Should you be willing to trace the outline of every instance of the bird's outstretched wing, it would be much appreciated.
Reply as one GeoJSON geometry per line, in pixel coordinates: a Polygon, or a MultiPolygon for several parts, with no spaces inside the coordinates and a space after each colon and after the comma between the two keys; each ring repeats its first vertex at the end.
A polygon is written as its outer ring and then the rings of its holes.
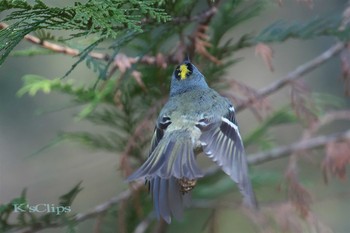
{"type": "Polygon", "coordinates": [[[238,127],[235,120],[235,115],[234,108],[231,106],[227,111],[226,115],[220,118],[205,118],[200,120],[196,126],[202,131],[200,139],[204,153],[221,167],[224,172],[230,176],[233,181],[237,184],[244,198],[244,204],[255,209],[257,205],[255,197],[248,174],[248,169],[242,139],[240,135],[238,127]]]}
{"type": "MultiPolygon", "coordinates": [[[[196,162],[191,137],[189,132],[178,130],[176,130],[164,136],[158,143],[150,154],[148,158],[139,169],[126,179],[130,181],[142,178],[150,179],[156,177],[167,179],[174,177],[178,179],[186,178],[190,180],[196,179],[202,177],[203,175],[196,162]]],[[[155,142],[159,139],[154,139],[155,142]]]]}

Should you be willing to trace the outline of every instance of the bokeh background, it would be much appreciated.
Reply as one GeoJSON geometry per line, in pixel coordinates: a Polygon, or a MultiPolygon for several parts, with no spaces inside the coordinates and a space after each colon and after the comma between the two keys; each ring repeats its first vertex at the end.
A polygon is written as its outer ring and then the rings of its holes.
{"type": "MultiPolygon", "coordinates": [[[[23,189],[27,187],[27,196],[30,203],[57,203],[57,198],[81,181],[84,189],[78,196],[72,207],[74,212],[85,212],[116,195],[128,187],[118,171],[118,155],[99,151],[93,151],[76,143],[64,142],[33,156],[30,155],[54,139],[59,131],[90,130],[98,131],[102,129],[83,121],[78,121],[73,118],[82,108],[77,107],[65,108],[71,105],[69,97],[57,93],[39,94],[34,97],[25,96],[18,98],[15,93],[22,87],[21,77],[26,74],[37,74],[47,77],[61,77],[76,59],[63,55],[47,55],[31,57],[10,57],[0,68],[0,203],[6,203],[19,195],[23,189]]],[[[273,65],[276,71],[270,72],[261,59],[255,55],[253,49],[246,49],[234,55],[245,59],[231,67],[228,75],[256,88],[261,88],[286,74],[322,52],[336,41],[327,37],[305,41],[292,40],[279,44],[271,44],[274,51],[273,65]]],[[[315,198],[312,208],[320,219],[335,232],[340,233],[350,232],[349,212],[350,208],[350,192],[349,181],[332,180],[327,186],[323,181],[319,162],[324,152],[320,152],[319,159],[313,163],[300,167],[301,179],[315,198]]],[[[347,1],[343,0],[315,0],[313,9],[300,1],[284,0],[281,8],[273,1],[259,17],[243,24],[228,36],[240,35],[246,32],[257,32],[276,20],[301,21],[324,15],[341,14],[347,1]]],[[[339,96],[349,107],[349,98],[344,97],[339,58],[334,58],[308,75],[306,81],[314,91],[339,96]]],[[[272,184],[256,186],[258,199],[263,201],[282,200],[286,194],[278,191],[279,185],[284,182],[283,173],[287,165],[287,159],[281,159],[251,168],[254,177],[259,177],[259,171],[270,171],[277,181],[272,184]]],[[[221,210],[218,222],[220,232],[231,232],[234,228],[239,232],[253,232],[249,222],[240,212],[229,209],[221,210]]],[[[284,126],[273,130],[279,144],[297,141],[303,128],[284,126]]],[[[243,135],[251,131],[258,123],[250,112],[244,111],[237,116],[243,135]]],[[[81,64],[69,77],[77,82],[92,82],[95,78],[95,74],[81,64]]],[[[286,88],[269,98],[274,106],[286,103],[289,97],[289,89],[286,88]]],[[[188,232],[203,232],[204,221],[191,221],[188,227],[188,232]]],[[[78,232],[91,232],[94,221],[89,220],[79,225],[78,232]]],[[[209,211],[187,210],[186,215],[210,215],[209,211]]],[[[28,42],[22,42],[17,48],[25,48],[31,46],[28,42]]],[[[49,229],[42,232],[64,232],[64,229],[49,229]]],[[[345,123],[334,127],[349,128],[349,124],[345,123]]],[[[70,1],[59,1],[61,5],[70,4],[70,1]]],[[[248,152],[256,152],[254,148],[248,148],[248,152]]],[[[176,226],[169,231],[176,232],[176,226]]]]}

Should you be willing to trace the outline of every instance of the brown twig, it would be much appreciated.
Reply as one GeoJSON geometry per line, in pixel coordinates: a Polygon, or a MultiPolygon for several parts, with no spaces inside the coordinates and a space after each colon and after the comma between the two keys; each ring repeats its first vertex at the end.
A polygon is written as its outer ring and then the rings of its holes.
{"type": "MultiPolygon", "coordinates": [[[[116,196],[105,202],[96,206],[91,210],[85,213],[79,213],[74,216],[71,220],[77,223],[80,222],[102,215],[108,211],[111,207],[131,197],[134,191],[144,187],[144,181],[140,181],[138,182],[133,183],[132,188],[130,188],[122,192],[117,196],[116,196]]],[[[44,229],[61,227],[65,225],[65,222],[55,222],[57,223],[52,223],[48,225],[45,225],[39,224],[23,229],[15,229],[15,231],[23,233],[32,233],[40,231],[44,229]]]]}
{"type": "MultiPolygon", "coordinates": [[[[29,34],[25,36],[24,35],[24,39],[31,43],[35,44],[39,46],[50,50],[57,53],[60,53],[72,56],[78,56],[80,53],[80,51],[76,49],[70,48],[71,47],[61,45],[41,39],[35,36],[29,34]]],[[[108,54],[93,52],[88,53],[91,57],[95,59],[108,61],[110,58],[108,54]]],[[[10,26],[4,23],[0,23],[0,29],[5,29],[10,26]]]]}
{"type": "Polygon", "coordinates": [[[110,207],[122,201],[127,199],[132,195],[133,191],[137,190],[143,187],[145,182],[141,181],[139,182],[135,182],[132,187],[131,189],[128,189],[122,192],[117,196],[112,198],[108,201],[101,204],[97,206],[92,210],[88,212],[84,213],[78,214],[75,216],[75,221],[80,222],[96,216],[106,212],[110,207]]]}
{"type": "Polygon", "coordinates": [[[312,138],[307,140],[303,140],[289,145],[278,147],[266,152],[263,152],[250,155],[247,159],[248,160],[248,164],[255,165],[259,164],[287,156],[293,152],[298,151],[314,149],[325,145],[325,144],[337,141],[350,140],[350,130],[343,132],[339,132],[332,134],[328,135],[324,135],[312,138]]]}
{"type": "Polygon", "coordinates": [[[313,134],[317,131],[322,127],[335,121],[340,120],[350,120],[350,110],[338,110],[340,111],[335,111],[328,113],[327,113],[318,119],[318,123],[317,121],[310,130],[310,133],[308,134],[313,134]]]}
{"type": "MultiPolygon", "coordinates": [[[[72,48],[67,46],[61,45],[41,39],[35,36],[29,34],[25,36],[24,35],[24,39],[31,43],[50,50],[54,52],[59,53],[65,54],[71,56],[78,56],[81,51],[72,48]]],[[[206,20],[209,19],[216,14],[217,10],[217,3],[206,10],[196,15],[189,17],[177,17],[173,18],[170,22],[176,24],[187,23],[206,20]]],[[[144,55],[143,57],[128,57],[130,62],[137,61],[141,63],[146,64],[158,65],[162,67],[167,66],[162,63],[160,64],[159,60],[159,56],[144,55]]],[[[89,56],[95,59],[109,61],[112,59],[109,54],[103,53],[94,52],[90,52],[89,56]]],[[[170,56],[165,57],[161,60],[167,63],[172,63],[176,64],[177,62],[170,56]]],[[[0,22],[0,29],[5,29],[9,27],[6,23],[0,22]]],[[[147,20],[142,20],[140,24],[144,24],[150,22],[147,20]]]]}
{"type": "MultiPolygon", "coordinates": [[[[43,40],[35,36],[29,34],[25,36],[24,35],[24,39],[31,43],[32,43],[46,49],[50,50],[54,52],[63,54],[71,56],[77,56],[82,52],[77,49],[74,49],[70,47],[47,41],[48,40],[43,40]]],[[[165,66],[159,62],[159,58],[158,58],[154,56],[146,55],[142,57],[127,57],[127,58],[131,64],[137,62],[144,64],[154,65],[165,66]]],[[[98,60],[109,61],[112,59],[109,55],[105,53],[91,52],[89,54],[90,57],[98,60]]],[[[4,29],[8,27],[8,25],[4,23],[0,23],[0,29],[4,29]]],[[[172,61],[173,60],[169,59],[163,59],[168,63],[172,61]]]]}
{"type": "MultiPolygon", "coordinates": [[[[314,149],[323,146],[328,143],[337,141],[350,140],[350,129],[348,131],[321,136],[315,137],[308,140],[294,143],[287,146],[283,146],[273,149],[269,151],[250,155],[247,158],[248,164],[253,165],[259,164],[287,156],[293,152],[301,150],[305,150],[314,149]]],[[[133,184],[132,188],[125,191],[114,197],[106,202],[99,205],[94,208],[89,212],[77,214],[72,220],[77,223],[90,219],[105,213],[111,207],[131,197],[133,192],[136,190],[138,190],[144,186],[144,182],[140,181],[133,184]]],[[[22,230],[21,233],[33,233],[48,228],[55,228],[60,227],[64,225],[63,223],[54,223],[50,225],[38,225],[22,230]]],[[[205,174],[210,174],[214,172],[219,169],[216,166],[215,169],[211,168],[205,174]]],[[[144,220],[146,225],[148,220],[144,220]]],[[[140,229],[144,229],[140,225],[140,229]]]]}
{"type": "Polygon", "coordinates": [[[327,61],[341,52],[345,47],[346,43],[339,42],[318,56],[306,63],[298,67],[293,71],[289,73],[285,76],[272,83],[264,88],[260,89],[257,94],[253,97],[248,99],[239,105],[235,108],[237,112],[242,110],[252,104],[259,99],[263,98],[275,92],[293,81],[298,79],[302,77],[306,74],[318,67],[327,61]]]}

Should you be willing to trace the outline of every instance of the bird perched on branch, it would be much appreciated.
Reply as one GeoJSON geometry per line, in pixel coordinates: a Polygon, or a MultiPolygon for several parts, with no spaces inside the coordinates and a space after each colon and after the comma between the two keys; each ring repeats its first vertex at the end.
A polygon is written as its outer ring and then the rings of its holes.
{"type": "Polygon", "coordinates": [[[178,219],[182,218],[184,208],[191,191],[195,186],[197,181],[203,174],[196,162],[196,155],[201,151],[220,166],[223,171],[237,184],[243,197],[243,202],[247,207],[256,208],[257,204],[248,175],[248,169],[242,140],[236,120],[234,107],[229,100],[223,97],[214,90],[208,87],[204,77],[200,71],[187,59],[176,68],[171,78],[170,98],[161,111],[157,120],[151,144],[149,156],[143,165],[126,180],[130,181],[144,178],[149,184],[149,188],[153,201],[156,215],[164,219],[169,224],[172,216],[178,219]]]}

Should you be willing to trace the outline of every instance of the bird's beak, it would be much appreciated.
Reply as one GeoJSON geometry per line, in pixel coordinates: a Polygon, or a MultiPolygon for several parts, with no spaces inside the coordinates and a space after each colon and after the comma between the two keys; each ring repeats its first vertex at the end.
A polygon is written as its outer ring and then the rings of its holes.
{"type": "Polygon", "coordinates": [[[190,63],[190,57],[189,53],[186,53],[185,59],[184,59],[183,63],[190,63]]]}

